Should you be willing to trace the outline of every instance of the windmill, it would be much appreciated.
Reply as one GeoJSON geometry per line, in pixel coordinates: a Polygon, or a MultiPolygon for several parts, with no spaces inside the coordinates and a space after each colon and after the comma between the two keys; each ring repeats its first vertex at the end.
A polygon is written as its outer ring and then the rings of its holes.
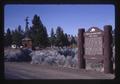
{"type": "Polygon", "coordinates": [[[27,16],[25,20],[26,24],[25,31],[25,35],[26,37],[29,30],[28,23],[29,25],[28,18],[30,17],[27,16]]]}
{"type": "Polygon", "coordinates": [[[29,25],[28,18],[30,17],[27,16],[25,20],[26,24],[25,31],[25,37],[22,39],[22,43],[23,47],[28,48],[32,48],[32,41],[29,37],[29,30],[28,23],[29,25]]]}

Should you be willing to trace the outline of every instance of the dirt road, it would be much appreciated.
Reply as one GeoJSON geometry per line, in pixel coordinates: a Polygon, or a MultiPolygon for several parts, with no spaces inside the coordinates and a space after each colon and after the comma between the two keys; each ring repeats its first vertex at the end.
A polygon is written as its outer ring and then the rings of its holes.
{"type": "Polygon", "coordinates": [[[113,79],[114,77],[114,75],[112,74],[105,74],[100,72],[80,70],[75,69],[61,68],[63,67],[47,66],[46,64],[46,66],[38,64],[23,63],[9,62],[5,62],[5,79],[113,79]]]}

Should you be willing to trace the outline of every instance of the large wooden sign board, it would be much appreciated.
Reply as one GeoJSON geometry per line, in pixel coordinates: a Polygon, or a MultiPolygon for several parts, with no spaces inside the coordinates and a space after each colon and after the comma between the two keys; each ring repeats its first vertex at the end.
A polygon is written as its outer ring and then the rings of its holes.
{"type": "Polygon", "coordinates": [[[92,27],[88,29],[89,30],[85,32],[85,30],[83,29],[79,29],[78,32],[79,32],[78,35],[78,50],[79,68],[82,69],[89,69],[93,70],[102,71],[104,70],[105,73],[112,73],[113,71],[113,63],[111,59],[112,57],[112,45],[111,47],[112,41],[112,26],[110,25],[105,25],[104,27],[104,31],[103,31],[100,29],[96,27],[92,27]]]}
{"type": "Polygon", "coordinates": [[[103,31],[96,27],[90,27],[92,28],[88,29],[88,31],[84,33],[84,34],[85,39],[84,37],[85,44],[84,42],[85,54],[85,58],[88,59],[103,59],[103,31]]]}

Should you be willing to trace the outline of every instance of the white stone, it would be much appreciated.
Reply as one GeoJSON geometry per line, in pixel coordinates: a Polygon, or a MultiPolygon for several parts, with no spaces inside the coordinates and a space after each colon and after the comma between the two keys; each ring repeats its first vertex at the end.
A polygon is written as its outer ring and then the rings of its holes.
{"type": "Polygon", "coordinates": [[[93,27],[90,32],[94,32],[95,30],[93,27]]]}
{"type": "Polygon", "coordinates": [[[16,48],[16,45],[14,44],[10,46],[12,47],[10,48],[16,48]]]}
{"type": "Polygon", "coordinates": [[[23,46],[20,46],[20,48],[23,48],[23,46]]]}

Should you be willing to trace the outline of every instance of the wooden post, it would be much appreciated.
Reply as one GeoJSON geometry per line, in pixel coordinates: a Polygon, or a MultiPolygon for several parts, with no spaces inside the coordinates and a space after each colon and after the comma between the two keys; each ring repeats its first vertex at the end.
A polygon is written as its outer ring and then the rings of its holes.
{"type": "Polygon", "coordinates": [[[113,68],[112,55],[112,26],[110,25],[105,25],[104,28],[104,72],[107,73],[113,73],[113,68]]]}
{"type": "Polygon", "coordinates": [[[78,32],[78,58],[79,68],[81,69],[85,69],[85,65],[84,52],[84,34],[85,30],[83,29],[79,29],[78,32]]]}

